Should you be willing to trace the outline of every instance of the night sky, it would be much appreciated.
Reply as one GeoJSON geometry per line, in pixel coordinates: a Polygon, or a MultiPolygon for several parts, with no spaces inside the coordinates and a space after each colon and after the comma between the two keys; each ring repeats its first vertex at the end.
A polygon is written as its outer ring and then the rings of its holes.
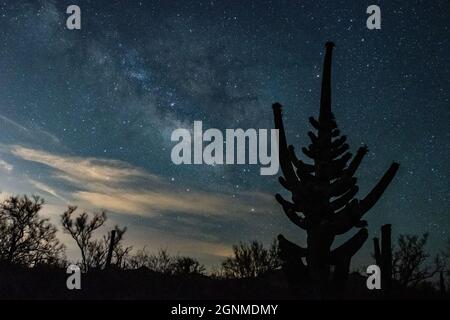
{"type": "MultiPolygon", "coordinates": [[[[394,160],[401,164],[400,170],[382,198],[368,214],[369,238],[376,236],[381,224],[392,223],[394,234],[431,232],[428,248],[433,252],[443,249],[450,232],[450,73],[449,42],[450,1],[432,1],[237,1],[10,1],[0,3],[0,189],[2,199],[11,194],[40,194],[48,202],[43,213],[59,226],[59,216],[69,203],[90,211],[105,209],[110,213],[108,227],[116,223],[127,226],[126,243],[138,248],[146,246],[151,252],[164,247],[172,253],[194,256],[207,265],[215,264],[229,254],[233,243],[256,239],[268,244],[280,233],[302,245],[306,233],[290,223],[273,197],[276,192],[284,192],[275,176],[259,176],[259,165],[174,165],[170,160],[172,130],[179,128],[192,129],[194,120],[203,120],[203,128],[273,128],[272,102],[283,103],[288,142],[299,148],[308,144],[309,116],[318,114],[324,45],[327,40],[335,42],[332,78],[333,110],[342,133],[347,135],[351,151],[366,143],[370,151],[357,172],[361,198],[367,193],[394,160]],[[81,7],[81,30],[67,30],[66,9],[72,3],[81,7]],[[381,6],[381,30],[368,30],[366,9],[371,3],[381,6]]],[[[354,266],[370,262],[371,240],[354,259],[354,266]]],[[[73,242],[62,232],[59,237],[67,244],[69,257],[77,257],[73,242]]]]}

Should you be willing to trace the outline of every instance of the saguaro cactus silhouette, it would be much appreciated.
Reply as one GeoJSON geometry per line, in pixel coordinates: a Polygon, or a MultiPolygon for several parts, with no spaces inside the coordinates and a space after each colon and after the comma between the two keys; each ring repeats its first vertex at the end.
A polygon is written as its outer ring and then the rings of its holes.
{"type": "Polygon", "coordinates": [[[376,263],[381,269],[381,283],[384,295],[386,295],[390,293],[392,285],[392,259],[391,230],[391,224],[386,224],[381,227],[381,246],[378,238],[373,238],[374,246],[374,254],[376,263]]]}
{"type": "Polygon", "coordinates": [[[374,206],[394,177],[399,167],[398,163],[393,163],[370,193],[361,200],[354,198],[358,192],[357,179],[353,176],[368,150],[365,146],[358,149],[353,159],[346,141],[346,136],[341,136],[331,109],[331,68],[333,43],[327,41],[324,63],[319,119],[309,118],[311,124],[318,133],[308,132],[311,142],[308,148],[302,148],[303,153],[314,163],[306,163],[296,157],[292,144],[288,146],[282,119],[281,105],[277,102],[273,106],[275,126],[279,131],[279,147],[280,165],[284,177],[279,178],[280,184],[292,194],[292,202],[284,199],[280,194],[275,195],[290,221],[307,232],[307,248],[303,248],[287,240],[281,234],[279,238],[281,257],[286,263],[288,273],[300,279],[309,281],[318,297],[326,297],[332,289],[343,289],[349,270],[351,258],[361,247],[368,237],[367,224],[361,217],[374,206]],[[361,228],[356,234],[339,247],[331,250],[335,237],[349,231],[354,227],[361,228]],[[334,266],[334,272],[331,276],[330,266],[334,266]],[[301,259],[306,258],[306,265],[301,259]]]}
{"type": "Polygon", "coordinates": [[[105,269],[109,269],[111,265],[111,263],[114,247],[116,245],[115,240],[116,234],[116,230],[112,230],[111,233],[111,237],[108,249],[108,251],[105,264],[105,269]]]}

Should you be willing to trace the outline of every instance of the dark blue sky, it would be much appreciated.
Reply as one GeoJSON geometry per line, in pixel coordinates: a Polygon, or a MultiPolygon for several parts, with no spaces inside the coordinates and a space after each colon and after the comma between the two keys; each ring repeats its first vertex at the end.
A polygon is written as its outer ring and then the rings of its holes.
{"type": "MultiPolygon", "coordinates": [[[[381,200],[368,215],[370,237],[374,237],[382,224],[392,222],[394,234],[431,232],[429,247],[435,251],[443,247],[450,230],[450,184],[449,23],[450,3],[446,1],[174,1],[97,1],[4,1],[0,6],[0,186],[2,197],[12,193],[39,193],[47,200],[46,214],[56,222],[68,202],[90,210],[105,208],[110,212],[111,222],[129,226],[127,241],[137,247],[146,245],[152,250],[163,247],[174,253],[194,255],[209,264],[219,261],[233,243],[254,239],[269,243],[279,232],[300,243],[304,240],[304,233],[289,223],[272,196],[282,190],[275,176],[259,176],[259,166],[175,166],[170,160],[170,133],[177,128],[192,128],[193,120],[202,120],[204,128],[273,128],[271,104],[276,101],[283,103],[288,140],[298,148],[307,144],[308,117],[318,113],[324,43],[330,39],[336,43],[333,65],[333,109],[342,132],[347,135],[352,151],[365,142],[371,150],[358,171],[360,197],[367,193],[393,160],[401,164],[400,171],[381,200]],[[71,31],[65,28],[66,6],[79,4],[82,14],[82,29],[71,31]],[[366,28],[366,7],[376,3],[381,7],[382,29],[373,31],[366,28]]],[[[368,261],[371,244],[369,240],[357,260],[368,261]]]]}

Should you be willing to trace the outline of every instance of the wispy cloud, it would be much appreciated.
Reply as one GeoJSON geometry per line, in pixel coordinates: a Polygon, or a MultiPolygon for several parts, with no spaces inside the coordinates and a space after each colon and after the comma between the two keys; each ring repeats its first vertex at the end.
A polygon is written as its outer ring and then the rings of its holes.
{"type": "MultiPolygon", "coordinates": [[[[208,263],[216,263],[232,253],[230,244],[236,239],[223,226],[235,227],[239,225],[246,232],[238,239],[247,239],[261,234],[265,235],[267,225],[273,222],[273,213],[278,211],[272,195],[258,191],[241,192],[237,195],[218,192],[208,192],[191,188],[187,190],[184,186],[122,161],[89,157],[89,158],[60,154],[15,145],[8,148],[10,154],[22,160],[33,162],[50,168],[50,173],[45,178],[44,182],[38,177],[25,176],[25,181],[38,193],[42,192],[53,197],[45,209],[45,214],[57,224],[59,215],[64,211],[67,204],[74,204],[85,210],[93,211],[104,209],[110,213],[109,225],[115,223],[129,226],[126,242],[135,247],[149,246],[152,252],[162,247],[167,248],[173,253],[192,255],[208,263]]],[[[71,256],[78,256],[70,239],[65,237],[71,256]]]]}
{"type": "Polygon", "coordinates": [[[60,195],[51,187],[43,183],[32,179],[28,179],[29,183],[37,189],[42,191],[55,197],[65,202],[67,202],[67,201],[64,197],[60,195]]]}
{"type": "Polygon", "coordinates": [[[16,122],[9,118],[5,116],[1,115],[0,114],[0,119],[17,129],[22,131],[29,132],[29,129],[16,122]]]}
{"type": "Polygon", "coordinates": [[[47,131],[35,125],[29,128],[5,116],[0,114],[0,120],[4,122],[15,129],[20,133],[23,134],[32,141],[41,139],[42,137],[46,141],[52,142],[54,144],[59,144],[61,143],[58,137],[47,131]]]}
{"type": "Polygon", "coordinates": [[[14,168],[13,165],[1,159],[0,160],[0,169],[5,171],[7,172],[11,172],[13,169],[14,168]]]}
{"type": "MultiPolygon", "coordinates": [[[[267,212],[273,205],[273,198],[269,195],[255,192],[247,194],[240,198],[236,198],[229,194],[207,192],[196,190],[188,190],[174,183],[169,183],[163,178],[121,161],[97,158],[88,158],[50,153],[46,151],[17,146],[11,146],[11,153],[21,159],[38,163],[54,169],[53,178],[64,181],[76,189],[68,193],[71,200],[89,207],[101,208],[120,213],[147,216],[152,216],[166,212],[175,212],[204,215],[228,215],[253,212],[267,212]]],[[[30,180],[32,184],[39,189],[61,199],[60,193],[55,189],[35,180],[30,180]]]]}
{"type": "Polygon", "coordinates": [[[163,212],[180,212],[207,215],[221,215],[230,214],[231,207],[234,212],[250,212],[252,207],[251,205],[234,199],[230,196],[226,195],[198,192],[184,192],[180,190],[168,191],[169,190],[153,191],[148,191],[128,189],[115,189],[108,192],[80,191],[73,194],[74,198],[82,201],[118,212],[133,214],[152,215],[159,214],[163,212]]]}
{"type": "Polygon", "coordinates": [[[64,174],[70,180],[85,182],[103,182],[114,183],[125,182],[137,178],[157,179],[157,177],[147,173],[143,170],[133,167],[123,161],[94,158],[87,158],[72,156],[64,156],[50,153],[45,151],[28,148],[20,146],[13,146],[11,150],[12,154],[22,159],[43,164],[58,171],[59,174],[64,174]]]}

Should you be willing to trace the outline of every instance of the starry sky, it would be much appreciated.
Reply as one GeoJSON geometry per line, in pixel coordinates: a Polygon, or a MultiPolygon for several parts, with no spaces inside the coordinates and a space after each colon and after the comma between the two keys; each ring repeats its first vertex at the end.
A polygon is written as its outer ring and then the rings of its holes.
{"type": "MultiPolygon", "coordinates": [[[[12,194],[38,194],[47,199],[43,214],[59,225],[59,216],[70,203],[89,211],[104,209],[109,213],[108,227],[116,223],[128,227],[126,243],[138,248],[146,246],[151,252],[163,247],[175,254],[191,255],[208,265],[214,265],[230,254],[231,244],[256,238],[268,245],[279,233],[300,244],[305,243],[305,233],[289,222],[272,195],[283,190],[275,176],[259,176],[259,165],[174,165],[170,159],[172,130],[179,128],[192,128],[194,120],[202,120],[204,128],[273,128],[272,102],[283,103],[288,139],[297,149],[308,144],[308,117],[318,113],[324,44],[328,39],[335,42],[332,83],[334,113],[341,131],[348,136],[351,151],[366,143],[370,151],[357,173],[362,198],[394,160],[401,164],[399,172],[383,197],[367,215],[370,237],[377,236],[381,224],[393,223],[393,234],[430,232],[429,249],[433,253],[443,248],[450,231],[450,107],[449,100],[450,74],[449,41],[450,1],[282,1],[216,1],[130,1],[14,1],[0,2],[0,189],[2,199],[12,194]],[[81,7],[81,30],[68,30],[66,9],[71,3],[81,7]],[[372,3],[381,7],[381,30],[368,30],[366,9],[372,3]]],[[[370,262],[371,240],[354,259],[354,266],[370,262]]],[[[69,257],[76,257],[76,249],[66,234],[59,237],[67,244],[69,257]]]]}

